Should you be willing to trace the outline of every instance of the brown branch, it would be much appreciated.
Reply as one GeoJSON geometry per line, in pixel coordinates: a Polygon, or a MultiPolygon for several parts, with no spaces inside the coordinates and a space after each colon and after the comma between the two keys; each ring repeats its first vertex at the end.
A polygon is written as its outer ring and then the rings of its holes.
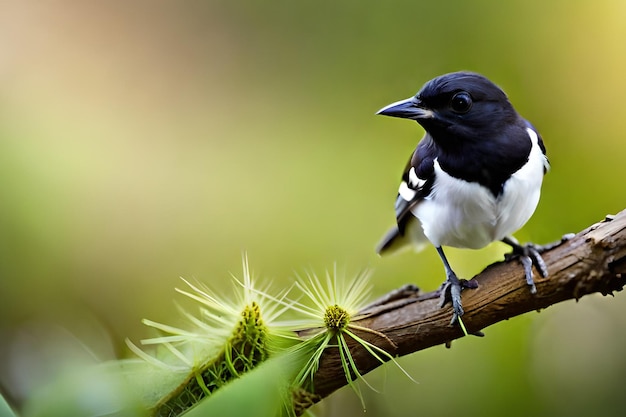
{"type": "MultiPolygon", "coordinates": [[[[542,254],[550,273],[547,279],[536,279],[537,293],[533,295],[526,284],[521,264],[515,260],[490,265],[475,278],[479,285],[477,289],[463,291],[463,302],[465,313],[463,320],[468,332],[473,333],[498,322],[527,312],[543,309],[559,302],[598,292],[604,295],[621,290],[626,283],[626,209],[615,216],[609,216],[602,222],[595,224],[559,245],[542,254]]],[[[355,331],[358,335],[395,356],[401,356],[451,341],[464,335],[458,325],[450,325],[451,307],[440,308],[436,292],[421,294],[407,286],[404,290],[392,292],[375,304],[363,311],[363,315],[351,323],[373,330],[371,332],[355,331]]],[[[306,393],[305,407],[324,398],[347,383],[337,349],[328,349],[323,356],[314,379],[315,394],[306,393]]],[[[356,342],[349,340],[351,353],[360,372],[367,373],[381,364],[356,342]]]]}

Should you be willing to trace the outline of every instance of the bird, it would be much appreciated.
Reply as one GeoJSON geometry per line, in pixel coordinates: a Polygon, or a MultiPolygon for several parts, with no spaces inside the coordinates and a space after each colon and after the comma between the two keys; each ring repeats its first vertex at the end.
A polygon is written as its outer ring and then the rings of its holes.
{"type": "Polygon", "coordinates": [[[408,248],[421,249],[430,242],[436,249],[445,269],[446,279],[440,288],[442,308],[450,301],[453,311],[452,324],[464,314],[460,292],[465,288],[476,288],[476,282],[459,279],[447,259],[443,247],[479,249],[499,240],[512,247],[512,252],[504,258],[518,257],[523,267],[527,284],[533,294],[537,292],[533,276],[533,264],[543,278],[549,275],[541,255],[542,247],[531,243],[521,245],[512,235],[531,218],[539,202],[543,178],[550,166],[542,138],[535,127],[515,110],[504,91],[483,75],[465,70],[441,75],[425,83],[415,96],[386,105],[376,114],[417,121],[426,132],[411,155],[402,175],[395,204],[396,224],[382,239],[376,250],[380,256],[408,248]]]}

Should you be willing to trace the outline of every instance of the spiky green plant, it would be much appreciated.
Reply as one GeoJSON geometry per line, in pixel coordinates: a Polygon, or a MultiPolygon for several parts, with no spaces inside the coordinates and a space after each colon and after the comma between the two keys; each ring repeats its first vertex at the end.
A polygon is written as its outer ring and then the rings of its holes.
{"type": "MultiPolygon", "coordinates": [[[[365,407],[362,392],[356,380],[362,380],[368,387],[375,390],[362,376],[350,352],[348,345],[348,338],[353,339],[375,358],[382,363],[389,360],[394,363],[411,379],[395,360],[393,356],[383,349],[360,337],[354,331],[356,330],[373,333],[385,338],[382,334],[356,324],[358,314],[365,306],[365,302],[370,295],[369,272],[358,273],[354,278],[348,279],[343,274],[339,276],[336,265],[332,272],[327,271],[323,280],[311,273],[299,278],[296,285],[305,297],[305,301],[292,304],[291,309],[301,314],[305,319],[288,323],[291,328],[307,329],[304,342],[298,349],[306,349],[312,352],[304,367],[299,372],[294,382],[295,391],[300,390],[300,396],[315,392],[314,377],[318,369],[320,360],[326,349],[334,348],[338,349],[343,370],[348,384],[356,393],[365,407]]],[[[302,397],[295,400],[301,401],[302,397]]]]}
{"type": "MultiPolygon", "coordinates": [[[[272,379],[283,401],[283,413],[289,415],[299,413],[317,400],[313,383],[320,359],[327,349],[338,349],[346,379],[363,403],[363,396],[356,380],[362,378],[348,347],[348,339],[354,340],[381,363],[390,360],[397,364],[388,352],[357,335],[355,331],[378,333],[357,324],[358,314],[369,295],[368,273],[363,272],[350,279],[338,274],[336,267],[322,279],[313,274],[298,278],[294,286],[302,294],[297,301],[287,298],[289,290],[285,290],[274,296],[266,289],[259,289],[254,286],[246,258],[244,257],[243,280],[233,277],[237,296],[233,299],[219,298],[208,287],[184,281],[189,289],[177,291],[200,304],[199,316],[181,309],[182,313],[192,325],[192,330],[187,330],[147,320],[143,323],[160,332],[161,336],[141,341],[143,345],[153,345],[157,352],[150,355],[129,342],[129,346],[136,354],[155,367],[168,371],[179,380],[174,387],[159,395],[149,394],[152,416],[178,416],[220,391],[220,398],[230,398],[221,388],[228,386],[227,392],[231,393],[241,387],[250,387],[251,383],[238,383],[233,385],[233,381],[244,379],[254,368],[281,369],[281,380],[272,379]],[[278,320],[287,311],[299,317],[291,320],[278,320]],[[268,360],[272,362],[271,366],[259,367],[268,360]]],[[[207,410],[222,409],[218,406],[206,405],[207,410]]]]}
{"type": "Polygon", "coordinates": [[[260,289],[254,284],[247,261],[244,255],[242,280],[233,276],[234,296],[218,295],[205,286],[184,280],[186,287],[177,291],[198,304],[198,311],[189,312],[179,307],[189,325],[178,327],[147,320],[142,321],[159,335],[142,341],[145,351],[129,341],[128,346],[139,358],[84,364],[70,361],[52,382],[42,386],[24,408],[24,416],[117,415],[140,417],[156,416],[253,415],[259,417],[294,416],[321,399],[315,392],[314,377],[323,353],[337,348],[347,382],[363,398],[355,380],[361,376],[348,348],[350,338],[380,361],[394,360],[389,353],[358,336],[355,332],[374,332],[358,325],[358,314],[369,295],[366,272],[350,278],[338,274],[336,268],[321,279],[314,274],[298,278],[292,291],[285,289],[272,296],[268,287],[260,289]],[[280,320],[289,312],[293,320],[280,320]],[[292,293],[296,293],[296,300],[290,299],[292,293]]]}
{"type": "Polygon", "coordinates": [[[265,292],[255,289],[247,261],[244,256],[243,281],[233,277],[237,290],[235,299],[218,298],[210,289],[184,280],[190,290],[177,289],[178,292],[200,303],[200,317],[180,309],[193,326],[191,331],[147,320],[143,323],[159,331],[165,335],[141,341],[143,345],[154,345],[158,348],[155,355],[150,355],[128,341],[129,346],[137,355],[156,366],[168,369],[180,375],[186,375],[175,389],[163,395],[151,408],[153,416],[178,416],[226,384],[255,368],[277,350],[278,339],[288,339],[287,335],[279,329],[274,329],[271,324],[291,305],[285,298],[287,291],[283,291],[278,297],[264,297],[265,292]]]}

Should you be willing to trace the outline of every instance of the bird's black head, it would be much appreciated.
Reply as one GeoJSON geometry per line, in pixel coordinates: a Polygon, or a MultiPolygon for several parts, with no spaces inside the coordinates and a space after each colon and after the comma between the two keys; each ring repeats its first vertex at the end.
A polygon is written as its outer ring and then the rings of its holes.
{"type": "Polygon", "coordinates": [[[490,136],[498,133],[507,124],[514,124],[519,117],[502,90],[484,76],[470,72],[455,72],[440,76],[426,83],[414,97],[391,104],[380,110],[377,114],[417,120],[438,144],[443,147],[458,145],[459,142],[468,142],[488,140],[490,136]]]}

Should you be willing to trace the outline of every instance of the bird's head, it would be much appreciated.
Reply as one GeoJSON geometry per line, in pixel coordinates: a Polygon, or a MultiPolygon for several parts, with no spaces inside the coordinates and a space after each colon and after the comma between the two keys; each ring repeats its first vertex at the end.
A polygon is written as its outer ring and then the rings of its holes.
{"type": "Polygon", "coordinates": [[[418,93],[413,97],[393,103],[379,110],[376,114],[415,120],[423,126],[436,142],[443,146],[454,143],[487,139],[490,135],[495,134],[507,123],[514,123],[518,116],[504,92],[484,76],[470,72],[454,72],[437,77],[426,83],[418,93]]]}

